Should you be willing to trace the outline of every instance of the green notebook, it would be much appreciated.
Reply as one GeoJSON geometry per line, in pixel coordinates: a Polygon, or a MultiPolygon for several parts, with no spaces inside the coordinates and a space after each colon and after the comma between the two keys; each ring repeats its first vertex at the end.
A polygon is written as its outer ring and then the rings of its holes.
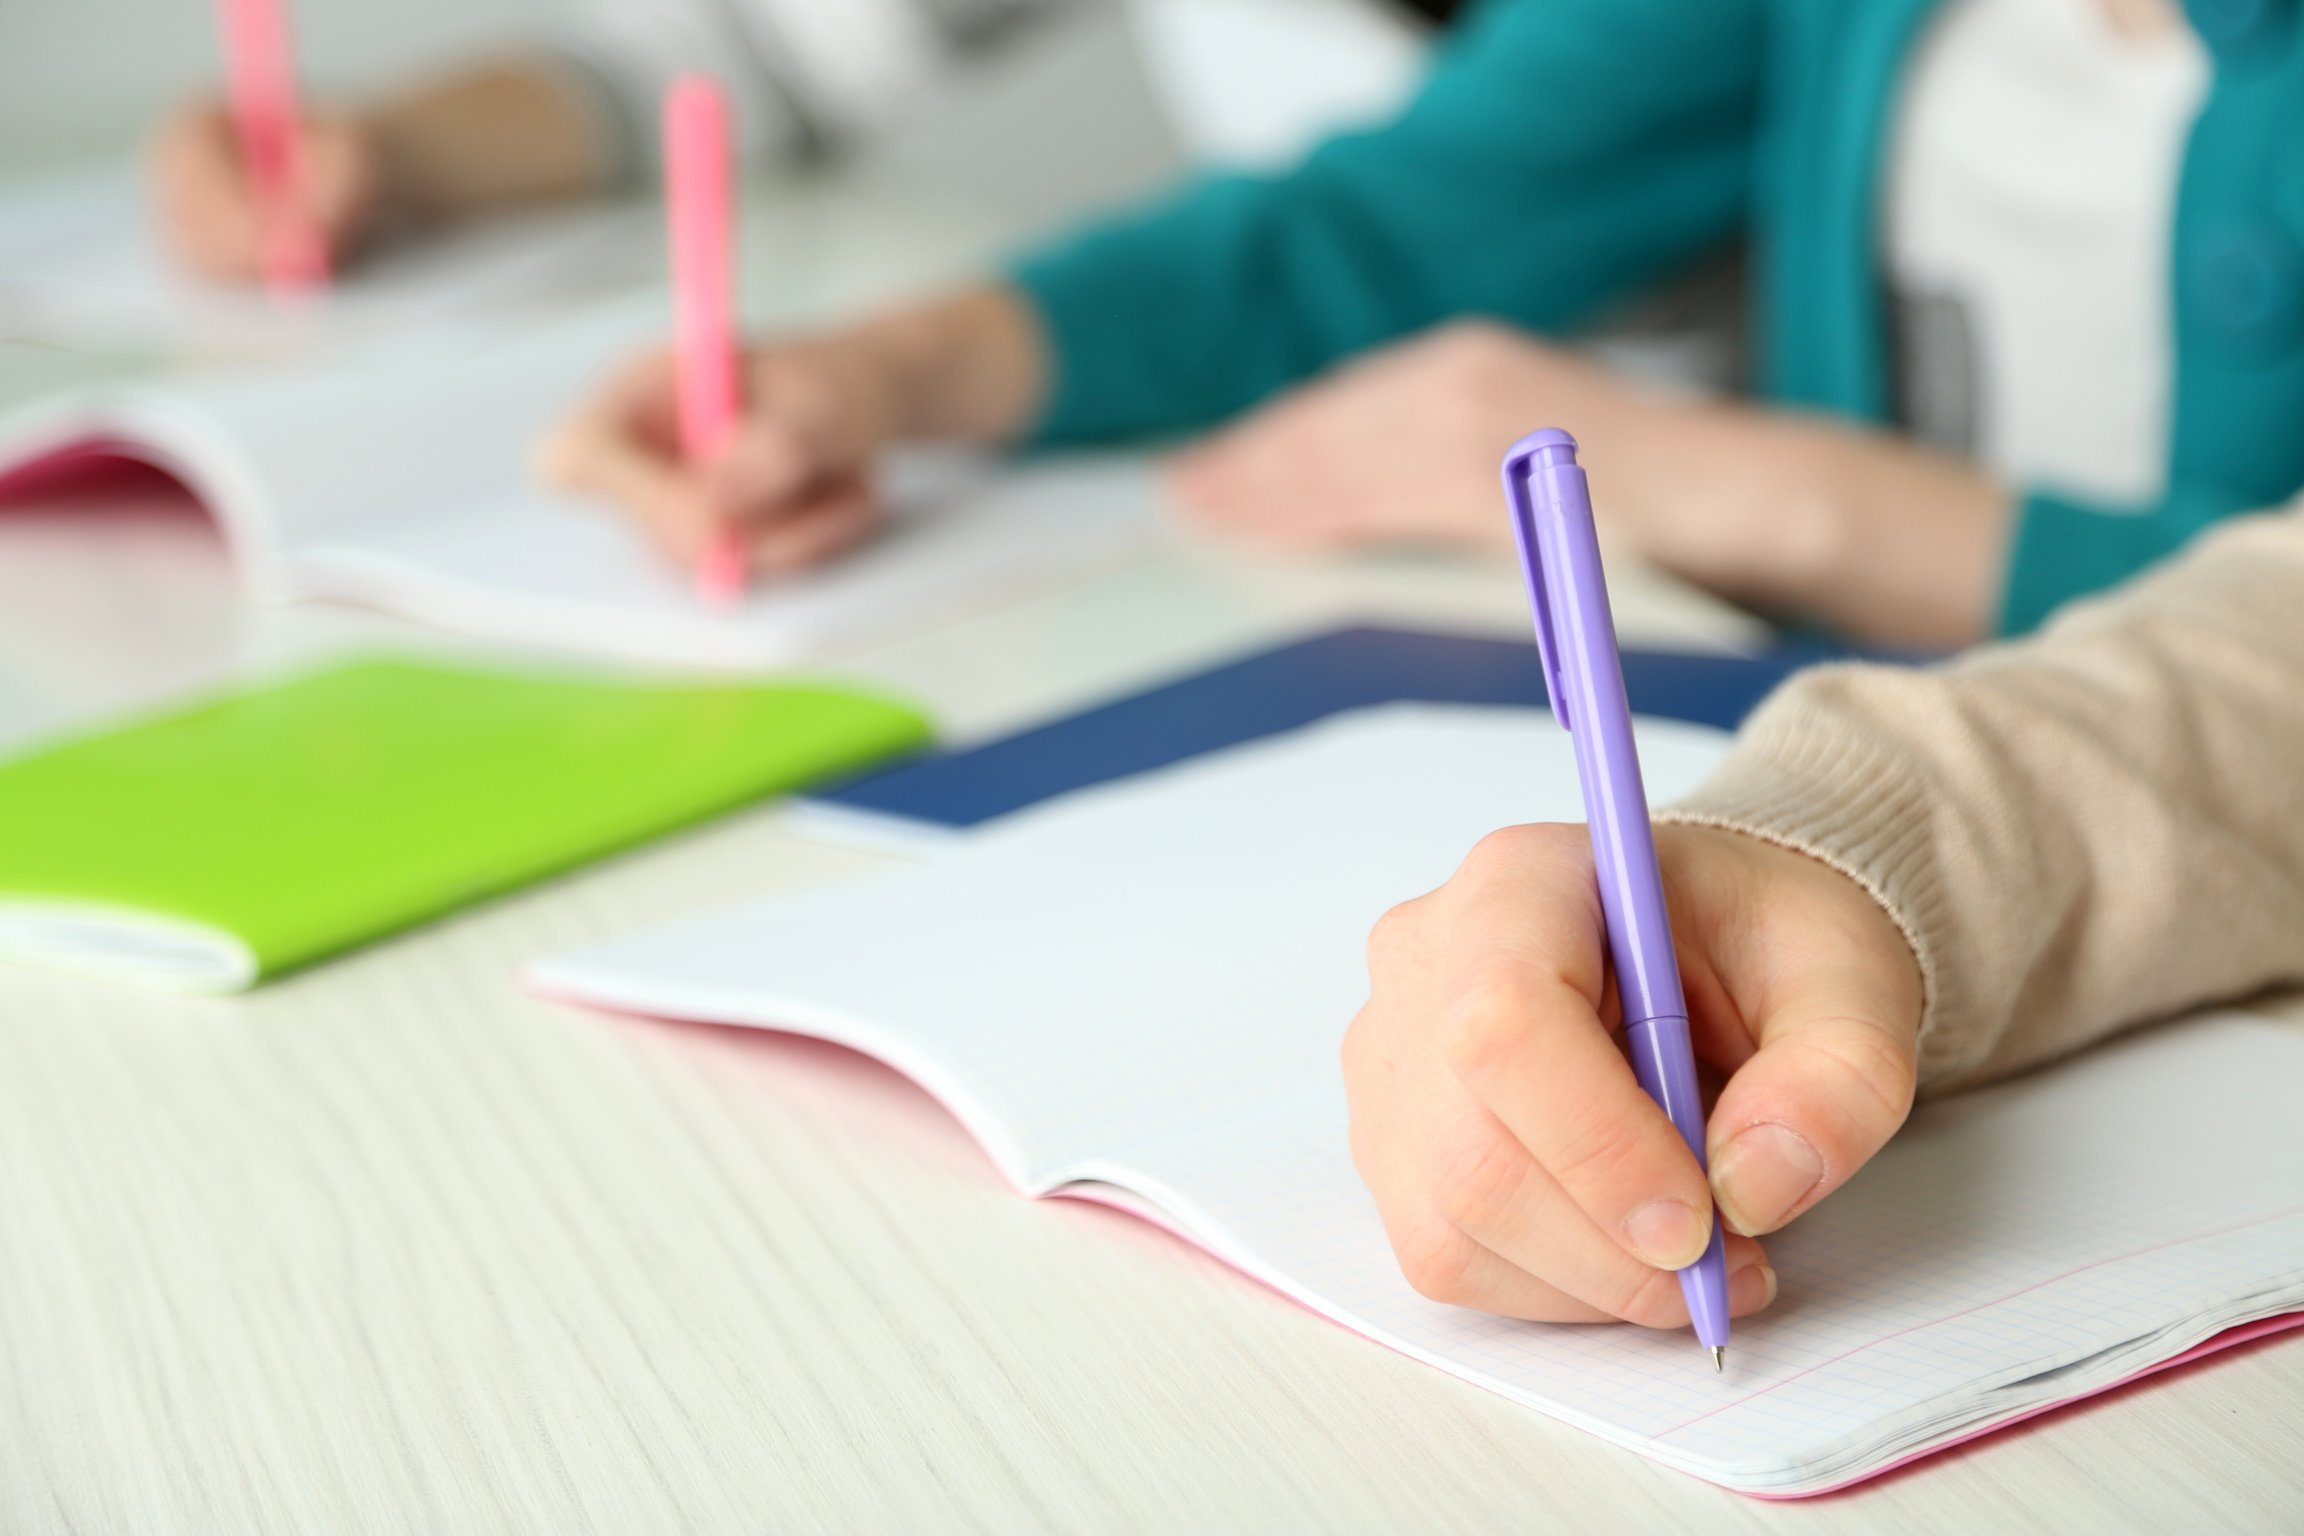
{"type": "Polygon", "coordinates": [[[341,665],[0,763],[0,958],[190,990],[231,991],[757,798],[861,767],[925,743],[928,726],[914,709],[873,695],[820,684],[669,685],[479,671],[388,658],[341,665]]]}

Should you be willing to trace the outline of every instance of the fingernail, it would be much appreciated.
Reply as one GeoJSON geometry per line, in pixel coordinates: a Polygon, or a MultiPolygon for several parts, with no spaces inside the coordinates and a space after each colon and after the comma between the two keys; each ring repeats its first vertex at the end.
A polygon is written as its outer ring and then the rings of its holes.
{"type": "Polygon", "coordinates": [[[1772,1305],[1778,1293],[1778,1279],[1772,1267],[1762,1263],[1749,1266],[1730,1277],[1728,1291],[1729,1309],[1732,1315],[1742,1316],[1763,1310],[1772,1305]]]}
{"type": "Polygon", "coordinates": [[[1711,1159],[1711,1181],[1723,1216],[1731,1230],[1752,1236],[1774,1230],[1823,1178],[1825,1165],[1813,1146],[1803,1137],[1781,1124],[1768,1123],[1752,1126],[1733,1139],[1711,1159]]]}
{"type": "Polygon", "coordinates": [[[1686,1203],[1672,1199],[1657,1199],[1637,1207],[1624,1221],[1625,1238],[1644,1261],[1659,1269],[1678,1270],[1695,1262],[1703,1252],[1710,1236],[1707,1219],[1686,1203]]]}

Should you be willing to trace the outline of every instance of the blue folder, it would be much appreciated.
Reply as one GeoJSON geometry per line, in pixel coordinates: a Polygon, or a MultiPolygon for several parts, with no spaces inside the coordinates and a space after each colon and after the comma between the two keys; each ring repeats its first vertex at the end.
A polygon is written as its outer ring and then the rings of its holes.
{"type": "MultiPolygon", "coordinates": [[[[812,796],[804,805],[960,832],[1058,795],[1309,724],[1348,709],[1399,701],[1536,706],[1548,703],[1533,641],[1369,627],[1337,629],[1254,653],[988,743],[918,756],[812,796]]],[[[1755,657],[1626,650],[1622,662],[1634,712],[1733,729],[1778,682],[1803,666],[1847,655],[1821,644],[1789,643],[1755,657]]]]}

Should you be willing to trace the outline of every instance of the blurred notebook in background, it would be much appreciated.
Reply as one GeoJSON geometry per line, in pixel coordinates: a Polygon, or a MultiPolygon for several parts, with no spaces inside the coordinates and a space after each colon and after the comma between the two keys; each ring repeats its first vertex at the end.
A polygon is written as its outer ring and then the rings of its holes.
{"type": "MultiPolygon", "coordinates": [[[[786,814],[797,831],[823,840],[904,852],[919,851],[1060,794],[1134,775],[1308,724],[1349,709],[1397,701],[1542,706],[1547,701],[1533,640],[1355,625],[1260,650],[988,742],[927,752],[795,801],[786,814]]],[[[1623,659],[1631,705],[1643,715],[1733,730],[1772,688],[1801,667],[1847,654],[1822,644],[1786,642],[1751,656],[1627,650],[1623,659]]]]}
{"type": "MultiPolygon", "coordinates": [[[[1739,1322],[1720,1376],[1686,1332],[1524,1323],[1439,1304],[1407,1285],[1351,1159],[1336,1043],[1366,996],[1365,936],[1386,907],[1439,885],[1482,833],[1507,823],[1581,815],[1571,738],[1534,711],[1399,705],[1369,710],[1051,802],[995,825],[942,857],[824,890],[698,917],[539,967],[532,980],[547,995],[640,1015],[761,1027],[823,1038],[883,1059],[941,1098],[1020,1191],[1097,1200],[1151,1218],[1327,1318],[1661,1463],[1746,1493],[1785,1497],[1823,1491],[2253,1334],[2292,1325],[2304,1300],[2304,1120],[2292,1112],[2304,1047],[2295,1030],[2236,1018],[2169,1025],[1998,1087],[1930,1105],[1841,1192],[1768,1243],[1784,1289],[1773,1309],[1739,1322]]],[[[1643,719],[1638,730],[1649,789],[1660,803],[1692,787],[1726,748],[1719,732],[1643,719]]]]}
{"type": "Polygon", "coordinates": [[[911,630],[1113,556],[1149,537],[1158,517],[1151,471],[1137,459],[1049,460],[1012,468],[939,455],[897,460],[886,474],[891,524],[862,550],[819,570],[753,583],[744,603],[720,610],[698,600],[691,573],[672,566],[619,511],[542,490],[529,472],[536,442],[622,358],[663,333],[653,304],[616,308],[541,331],[475,338],[457,349],[260,373],[212,374],[82,391],[0,419],[0,506],[129,460],[155,465],[183,483],[221,523],[249,588],[266,599],[334,599],[490,638],[688,665],[751,668],[787,665],[889,630],[911,630]]]}
{"type": "Polygon", "coordinates": [[[351,663],[231,694],[0,763],[0,960],[191,991],[229,991],[495,895],[720,811],[920,746],[927,724],[906,704],[829,684],[675,685],[482,671],[383,659],[351,663]]]}

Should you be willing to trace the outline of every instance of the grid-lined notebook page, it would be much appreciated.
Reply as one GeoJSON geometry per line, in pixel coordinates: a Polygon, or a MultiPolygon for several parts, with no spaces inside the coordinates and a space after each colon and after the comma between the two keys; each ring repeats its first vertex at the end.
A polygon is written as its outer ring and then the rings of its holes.
{"type": "Polygon", "coordinates": [[[1345,1147],[1343,1094],[1332,1076],[1306,1080],[1224,1134],[1145,1149],[1105,1173],[1149,1193],[1219,1254],[1327,1314],[1454,1372],[1703,1477],[1752,1492],[1800,1492],[1838,1485],[2028,1408],[2087,1394],[2243,1321],[2304,1307],[2304,1122],[2292,1112],[2295,1084],[2304,1081],[2304,1036],[2264,1022],[2214,1017],[2161,1027],[2014,1083],[1928,1107],[1841,1193],[1768,1243],[1784,1289],[1770,1313],[1736,1323],[1727,1375],[1716,1377],[1690,1335],[1620,1327],[1545,1326],[1502,1320],[1424,1300],[1403,1281],[1345,1147]]]}
{"type": "MultiPolygon", "coordinates": [[[[1366,992],[1363,937],[1385,906],[1439,884],[1481,833],[1504,823],[1579,813],[1568,739],[1544,717],[1513,711],[1392,705],[1073,798],[1006,823],[931,864],[804,897],[712,916],[545,967],[537,980],[556,994],[633,1011],[798,1029],[868,1050],[916,1076],[961,1114],[1014,1182],[1031,1189],[1096,1178],[1152,1196],[1180,1225],[1235,1263],[1353,1326],[1620,1443],[1733,1487],[1782,1493],[1831,1486],[2031,1404],[2073,1396],[2175,1353],[2227,1324],[2304,1305],[2304,1126],[2284,1105],[2304,1071],[2304,1042],[2269,1026],[2221,1021],[2164,1029],[2021,1082],[1930,1109],[1846,1191],[1770,1245],[1785,1290],[1769,1317],[1738,1325],[1727,1377],[1715,1377],[1687,1334],[1514,1323],[1424,1301],[1406,1286],[1349,1160],[1335,1045],[1366,992]]],[[[1658,800],[1698,780],[1721,750],[1715,734],[1670,726],[1643,733],[1645,767],[1658,800]]]]}

